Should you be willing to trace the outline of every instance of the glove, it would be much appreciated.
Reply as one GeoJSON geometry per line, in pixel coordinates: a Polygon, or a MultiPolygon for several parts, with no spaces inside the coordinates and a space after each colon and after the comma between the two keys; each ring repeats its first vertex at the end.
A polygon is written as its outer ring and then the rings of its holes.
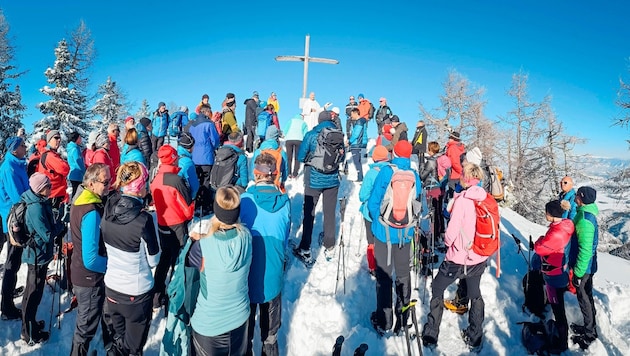
{"type": "Polygon", "coordinates": [[[580,287],[581,282],[581,278],[577,277],[577,275],[573,274],[572,283],[573,285],[576,289],[580,287]]]}

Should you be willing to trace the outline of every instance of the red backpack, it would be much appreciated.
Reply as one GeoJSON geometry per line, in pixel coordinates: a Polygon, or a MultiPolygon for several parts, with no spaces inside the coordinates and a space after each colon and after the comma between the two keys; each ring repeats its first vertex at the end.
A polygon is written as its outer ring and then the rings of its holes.
{"type": "Polygon", "coordinates": [[[486,193],[486,198],[481,201],[474,201],[476,216],[476,222],[475,233],[472,245],[472,250],[479,255],[484,256],[490,256],[497,252],[496,263],[497,261],[496,277],[500,277],[500,218],[498,204],[491,194],[486,193]]]}

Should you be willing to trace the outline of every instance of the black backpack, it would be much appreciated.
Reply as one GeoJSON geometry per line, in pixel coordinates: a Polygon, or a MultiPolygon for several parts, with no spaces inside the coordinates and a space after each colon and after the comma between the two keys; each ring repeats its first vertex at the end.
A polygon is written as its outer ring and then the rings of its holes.
{"type": "Polygon", "coordinates": [[[229,147],[221,147],[216,151],[215,162],[210,173],[209,179],[210,187],[215,190],[221,187],[234,184],[238,178],[237,161],[238,163],[239,154],[233,149],[229,147]]]}
{"type": "Polygon", "coordinates": [[[25,220],[26,211],[28,203],[21,201],[12,206],[7,217],[7,229],[10,243],[14,246],[19,247],[23,247],[30,246],[33,239],[33,235],[27,231],[25,220]]]}
{"type": "Polygon", "coordinates": [[[538,270],[530,270],[523,278],[522,283],[525,299],[523,306],[523,312],[527,309],[530,313],[542,318],[546,308],[547,300],[545,290],[545,284],[542,272],[538,270]]]}
{"type": "Polygon", "coordinates": [[[342,131],[336,128],[325,127],[319,132],[317,139],[317,147],[305,164],[311,166],[320,173],[329,174],[337,172],[341,161],[345,157],[344,136],[342,131]]]}
{"type": "Polygon", "coordinates": [[[531,322],[520,322],[523,326],[521,336],[521,340],[529,354],[541,355],[558,354],[564,351],[561,340],[560,332],[556,323],[553,319],[545,321],[531,322]]]}

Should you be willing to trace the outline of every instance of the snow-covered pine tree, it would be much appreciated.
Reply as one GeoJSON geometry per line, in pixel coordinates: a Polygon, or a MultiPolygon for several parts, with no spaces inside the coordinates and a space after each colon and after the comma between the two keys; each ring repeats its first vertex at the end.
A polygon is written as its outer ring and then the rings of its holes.
{"type": "Polygon", "coordinates": [[[135,115],[136,121],[137,123],[142,117],[150,118],[151,110],[151,108],[149,104],[147,99],[143,99],[143,100],[139,109],[136,113],[135,115]]]}
{"type": "Polygon", "coordinates": [[[0,156],[4,155],[5,149],[5,142],[8,137],[15,136],[19,128],[23,126],[21,120],[26,107],[21,102],[20,86],[13,82],[21,76],[24,72],[16,72],[17,68],[14,64],[14,48],[11,44],[9,33],[9,25],[2,11],[0,9],[0,127],[3,127],[0,131],[0,156]],[[14,89],[11,88],[15,84],[14,89]]]}
{"type": "Polygon", "coordinates": [[[127,114],[127,110],[125,102],[125,96],[116,84],[116,82],[111,80],[111,77],[108,77],[106,82],[99,86],[97,93],[100,97],[96,100],[96,104],[92,109],[93,114],[101,116],[102,120],[100,126],[102,127],[106,127],[111,123],[120,124],[127,114]]]}
{"type": "Polygon", "coordinates": [[[61,131],[62,141],[61,148],[65,147],[65,142],[67,142],[67,134],[76,131],[83,137],[87,137],[87,132],[88,126],[84,118],[85,113],[86,97],[76,85],[77,81],[77,71],[72,65],[72,57],[68,47],[68,44],[65,39],[60,41],[55,49],[55,55],[56,59],[52,68],[49,67],[45,72],[48,82],[54,86],[47,85],[40,89],[42,93],[49,96],[50,100],[38,104],[38,107],[45,116],[39,121],[34,124],[34,131],[30,142],[34,143],[43,136],[50,130],[55,129],[61,131]]]}

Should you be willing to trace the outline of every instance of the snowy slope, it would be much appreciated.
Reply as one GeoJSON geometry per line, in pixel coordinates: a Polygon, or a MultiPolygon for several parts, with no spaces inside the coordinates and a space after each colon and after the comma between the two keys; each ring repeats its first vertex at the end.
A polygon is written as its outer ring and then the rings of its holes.
{"type": "MultiPolygon", "coordinates": [[[[375,309],[375,281],[368,276],[365,258],[366,245],[358,198],[359,183],[349,182],[344,176],[339,195],[349,197],[343,230],[346,282],[344,295],[342,275],[339,281],[337,293],[334,293],[337,273],[337,257],[331,261],[325,260],[315,237],[313,244],[314,256],[319,256],[315,265],[309,271],[291,255],[283,291],[283,315],[279,338],[281,355],[330,355],[335,340],[340,334],[346,338],[342,355],[352,355],[354,349],[362,343],[370,345],[367,355],[406,355],[405,337],[378,338],[371,328],[369,321],[370,312],[375,309]]],[[[526,240],[530,234],[535,239],[546,231],[545,227],[530,223],[509,209],[502,209],[501,278],[495,278],[496,264],[493,258],[481,281],[481,289],[486,305],[484,326],[485,340],[481,355],[526,355],[525,349],[520,345],[520,321],[531,319],[521,311],[522,300],[521,279],[527,268],[526,260],[518,252],[517,246],[510,235],[514,234],[526,243],[521,246],[526,257],[528,253],[526,240]]],[[[599,253],[600,270],[595,276],[595,298],[600,339],[593,344],[586,354],[597,355],[630,355],[630,349],[630,262],[604,253],[599,253]]],[[[60,330],[54,318],[51,339],[45,344],[29,347],[19,339],[20,321],[0,321],[0,355],[69,355],[75,319],[75,312],[63,315],[60,330]]],[[[445,311],[436,354],[459,355],[469,353],[459,335],[459,330],[467,325],[467,318],[445,311]]],[[[292,239],[297,242],[301,235],[303,184],[301,176],[286,185],[292,200],[292,239]]],[[[420,327],[425,322],[430,291],[430,278],[426,283],[427,291],[425,295],[425,279],[413,278],[413,297],[419,300],[417,311],[420,327]]],[[[155,313],[145,351],[145,355],[157,355],[165,323],[162,313],[155,313]]],[[[566,295],[566,305],[569,322],[581,323],[581,316],[575,296],[566,295]]],[[[52,292],[47,286],[38,313],[38,318],[49,322],[52,292]]],[[[321,202],[315,221],[314,237],[322,230],[321,202]]],[[[99,331],[91,346],[103,355],[99,331]]],[[[26,265],[20,271],[18,285],[24,285],[26,277],[26,265]]],[[[572,345],[566,354],[583,353],[572,345]]],[[[65,308],[69,302],[64,293],[60,308],[65,308]]],[[[446,291],[446,298],[454,294],[455,284],[446,291]]],[[[0,255],[2,263],[6,258],[6,248],[0,255]]],[[[261,342],[255,341],[255,349],[259,350],[261,342]]],[[[21,302],[19,298],[16,302],[19,308],[21,302]]],[[[432,354],[425,349],[425,354],[432,354]]]]}

